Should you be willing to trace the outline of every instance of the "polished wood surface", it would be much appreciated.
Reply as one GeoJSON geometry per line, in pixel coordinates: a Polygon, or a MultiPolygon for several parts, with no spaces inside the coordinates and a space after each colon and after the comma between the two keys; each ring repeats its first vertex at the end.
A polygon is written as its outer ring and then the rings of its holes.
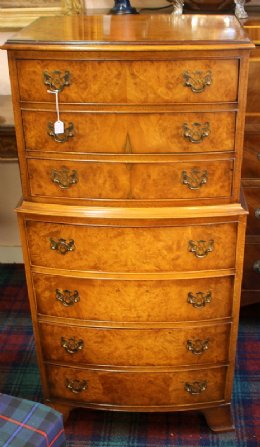
{"type": "Polygon", "coordinates": [[[109,409],[111,405],[118,410],[137,411],[159,411],[164,411],[184,408],[188,409],[216,402],[224,402],[224,387],[226,376],[226,367],[207,368],[198,370],[162,371],[150,372],[129,371],[125,370],[117,372],[106,370],[76,368],[48,365],[47,372],[49,379],[51,393],[56,398],[62,401],[66,400],[70,403],[79,401],[84,403],[93,408],[109,409]],[[207,382],[207,387],[205,391],[198,394],[192,395],[184,389],[185,383],[193,383],[196,382],[207,382]],[[87,382],[87,387],[85,391],[80,392],[78,396],[66,388],[67,380],[72,381],[87,382]]]}
{"type": "Polygon", "coordinates": [[[171,280],[157,278],[142,280],[107,279],[95,279],[34,273],[33,281],[39,314],[69,319],[94,321],[111,322],[160,322],[195,321],[226,318],[231,317],[234,279],[232,276],[171,280]],[[138,295],[138,302],[134,299],[138,295]],[[152,310],[156,308],[156,313],[152,310]]]}
{"type": "Polygon", "coordinates": [[[247,212],[240,202],[240,183],[249,49],[253,47],[237,20],[229,16],[188,16],[176,17],[149,15],[133,17],[69,17],[41,19],[11,38],[5,46],[8,50],[24,199],[18,210],[36,345],[45,401],[67,414],[74,407],[136,411],[202,410],[212,429],[218,431],[232,428],[230,405],[235,361],[246,217],[247,212]],[[61,119],[65,121],[65,134],[54,134],[52,127],[56,117],[54,95],[48,92],[53,71],[56,82],[66,82],[58,95],[61,119]]]}
{"type": "Polygon", "coordinates": [[[211,102],[231,102],[237,100],[238,75],[238,60],[232,60],[182,60],[181,55],[175,60],[154,60],[151,53],[151,60],[125,61],[116,60],[80,61],[68,61],[38,60],[27,60],[19,61],[17,68],[20,88],[20,100],[25,101],[42,101],[49,102],[53,101],[47,87],[42,81],[43,72],[51,73],[55,70],[63,71],[69,71],[71,75],[71,82],[69,86],[64,88],[60,95],[60,101],[67,103],[75,102],[101,104],[153,104],[211,102]],[[193,92],[191,88],[185,85],[184,77],[185,72],[193,73],[199,71],[206,74],[211,71],[212,83],[200,93],[193,92]],[[32,83],[36,83],[41,88],[31,91],[32,83]],[[227,86],[225,81],[227,71],[231,81],[227,86]],[[99,83],[94,82],[98,72],[99,83]]]}
{"type": "Polygon", "coordinates": [[[172,161],[167,163],[157,159],[152,160],[148,163],[144,160],[134,163],[120,163],[116,160],[106,161],[106,159],[100,160],[79,161],[48,159],[29,159],[27,163],[31,193],[32,197],[54,198],[59,197],[61,203],[67,199],[94,199],[97,204],[99,199],[127,200],[131,203],[140,200],[146,201],[166,200],[179,201],[183,199],[195,200],[201,198],[227,198],[231,200],[232,186],[232,175],[234,168],[234,163],[233,159],[223,160],[219,159],[206,161],[202,160],[190,161],[176,159],[176,163],[172,161]],[[61,187],[63,182],[55,183],[53,179],[55,170],[57,182],[64,169],[70,175],[77,177],[77,183],[71,184],[65,188],[61,187]],[[200,185],[192,190],[193,182],[200,185]],[[205,184],[202,182],[205,176],[205,184]]]}
{"type": "Polygon", "coordinates": [[[125,154],[166,154],[170,153],[223,152],[235,150],[235,132],[236,116],[235,112],[209,112],[205,111],[196,113],[188,112],[174,112],[171,107],[168,111],[165,107],[160,111],[140,111],[128,109],[121,110],[115,107],[111,110],[91,110],[87,113],[78,107],[74,112],[68,111],[61,107],[61,116],[67,128],[73,122],[73,137],[61,144],[49,135],[49,122],[55,123],[56,115],[52,106],[48,104],[49,111],[41,111],[23,110],[22,117],[26,150],[40,151],[44,148],[46,152],[62,152],[125,154]],[[195,123],[199,123],[198,130],[198,135],[195,142],[184,136],[184,124],[192,131],[196,130],[195,123]],[[205,138],[200,136],[200,128],[202,134],[205,127],[210,131],[205,138]],[[118,129],[114,138],[114,128],[118,129]]]}
{"type": "Polygon", "coordinates": [[[234,16],[215,15],[215,16],[206,15],[192,16],[194,15],[172,16],[163,15],[105,16],[95,16],[40,18],[8,40],[6,47],[14,48],[14,44],[21,49],[36,48],[41,48],[41,45],[47,44],[51,49],[60,43],[69,50],[74,50],[75,47],[101,46],[103,50],[116,46],[122,46],[124,50],[126,44],[133,45],[151,46],[156,45],[163,47],[170,46],[176,47],[181,45],[194,47],[206,44],[216,48],[227,49],[227,44],[234,48],[243,47],[253,48],[247,35],[234,16]]]}
{"type": "Polygon", "coordinates": [[[228,269],[235,266],[237,227],[235,223],[210,224],[206,221],[204,225],[192,225],[187,222],[180,226],[172,224],[156,226],[153,222],[148,226],[141,223],[136,227],[124,226],[124,222],[115,227],[71,225],[51,223],[46,222],[26,221],[26,227],[31,264],[36,266],[49,267],[69,268],[81,270],[105,272],[122,272],[137,273],[148,272],[153,273],[160,272],[213,270],[219,268],[228,269]],[[62,238],[68,242],[74,240],[73,250],[63,255],[57,250],[51,249],[51,239],[57,241],[62,238]],[[198,247],[197,253],[191,251],[191,242],[198,247]],[[204,241],[201,249],[199,241],[204,241]],[[208,253],[209,247],[213,247],[208,253]]]}

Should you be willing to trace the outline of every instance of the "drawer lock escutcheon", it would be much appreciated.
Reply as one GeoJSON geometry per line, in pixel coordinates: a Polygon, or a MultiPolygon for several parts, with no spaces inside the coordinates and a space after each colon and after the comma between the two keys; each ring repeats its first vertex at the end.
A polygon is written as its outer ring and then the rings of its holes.
{"type": "Polygon", "coordinates": [[[63,91],[64,87],[69,86],[71,83],[71,77],[70,72],[66,70],[64,72],[57,70],[55,70],[51,72],[45,71],[43,73],[43,81],[46,86],[48,86],[48,89],[52,91],[53,92],[59,92],[63,91]]]}
{"type": "Polygon", "coordinates": [[[57,300],[62,303],[63,306],[68,307],[69,307],[79,302],[80,300],[79,292],[76,290],[72,291],[65,289],[66,290],[56,289],[56,296],[55,294],[56,300],[57,300]]]}
{"type": "Polygon", "coordinates": [[[209,348],[208,343],[209,345],[209,341],[208,339],[204,340],[197,339],[195,340],[187,340],[186,347],[188,351],[192,352],[192,354],[197,355],[201,355],[209,348]]]}
{"type": "Polygon", "coordinates": [[[205,293],[201,292],[198,292],[194,294],[191,292],[188,293],[187,302],[193,306],[195,308],[201,308],[206,306],[206,304],[210,303],[212,299],[212,294],[210,291],[205,293]]]}
{"type": "Polygon", "coordinates": [[[190,125],[186,123],[183,124],[183,137],[192,143],[197,144],[201,143],[205,138],[209,136],[210,132],[210,126],[209,122],[202,123],[198,123],[197,122],[190,124],[190,125]]]}
{"type": "Polygon", "coordinates": [[[84,346],[84,342],[82,339],[76,340],[75,337],[72,337],[68,339],[66,339],[63,337],[61,337],[61,345],[65,350],[66,352],[70,354],[74,354],[82,350],[84,346]]]}
{"type": "Polygon", "coordinates": [[[67,142],[69,138],[74,137],[74,126],[72,122],[71,122],[67,125],[69,126],[64,128],[64,133],[58,134],[59,133],[55,133],[54,127],[54,123],[53,122],[49,122],[48,125],[48,135],[52,137],[55,141],[59,143],[63,143],[67,142]]]}
{"type": "Polygon", "coordinates": [[[76,170],[70,170],[66,167],[62,167],[60,170],[52,169],[51,172],[50,177],[52,182],[56,184],[62,189],[66,189],[70,188],[74,184],[78,183],[79,179],[78,174],[76,170]]]}
{"type": "Polygon", "coordinates": [[[57,240],[50,238],[50,246],[51,250],[55,250],[59,252],[60,254],[64,255],[69,252],[73,251],[75,248],[75,244],[74,240],[72,240],[66,241],[65,239],[61,238],[57,240]]]}
{"type": "Polygon", "coordinates": [[[186,391],[192,395],[198,395],[200,394],[207,389],[207,381],[203,381],[201,382],[195,381],[197,382],[190,383],[186,382],[184,386],[185,391],[186,391]]]}
{"type": "Polygon", "coordinates": [[[86,379],[81,381],[77,379],[72,380],[67,378],[65,380],[65,387],[73,393],[76,394],[80,393],[83,391],[87,390],[88,386],[86,379]]]}
{"type": "Polygon", "coordinates": [[[184,86],[187,87],[191,88],[192,92],[195,93],[199,93],[203,92],[206,88],[212,84],[212,73],[210,70],[206,71],[198,71],[200,70],[192,72],[186,71],[183,74],[184,86]]]}
{"type": "Polygon", "coordinates": [[[198,258],[203,258],[207,256],[208,254],[209,253],[213,251],[214,247],[214,240],[205,241],[203,240],[196,241],[190,240],[188,244],[188,248],[189,252],[194,253],[194,255],[198,258]]]}
{"type": "Polygon", "coordinates": [[[254,272],[259,273],[260,273],[260,260],[258,260],[253,264],[253,268],[254,272]]]}
{"type": "Polygon", "coordinates": [[[182,184],[186,185],[190,190],[199,190],[202,186],[203,185],[207,183],[208,179],[208,173],[206,169],[202,171],[196,168],[195,168],[191,170],[190,174],[187,173],[187,171],[182,171],[182,184]]]}

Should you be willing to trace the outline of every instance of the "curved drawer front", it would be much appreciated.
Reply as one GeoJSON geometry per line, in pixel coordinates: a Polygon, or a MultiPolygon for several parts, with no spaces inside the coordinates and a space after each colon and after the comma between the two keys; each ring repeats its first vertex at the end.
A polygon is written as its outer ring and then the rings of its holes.
{"type": "Polygon", "coordinates": [[[74,318],[86,320],[106,321],[145,322],[196,321],[214,318],[224,318],[231,316],[233,289],[233,277],[177,280],[158,280],[154,281],[148,280],[98,280],[36,274],[33,274],[38,313],[66,318],[74,318]]]}
{"type": "Polygon", "coordinates": [[[53,268],[75,269],[92,271],[117,272],[149,272],[194,271],[231,268],[235,266],[237,223],[196,225],[188,226],[164,227],[101,227],[27,221],[27,233],[31,264],[53,268]]]}
{"type": "Polygon", "coordinates": [[[54,366],[47,366],[47,374],[50,393],[52,397],[95,404],[101,404],[135,406],[151,406],[186,405],[220,400],[224,400],[224,394],[226,378],[226,368],[209,368],[205,369],[173,372],[114,372],[86,369],[79,369],[54,366]]]}
{"type": "Polygon", "coordinates": [[[17,68],[21,101],[50,101],[54,100],[47,91],[52,83],[57,89],[57,71],[60,72],[58,83],[65,85],[60,94],[60,102],[100,103],[131,103],[141,104],[183,102],[191,103],[206,102],[223,102],[236,101],[237,97],[238,77],[238,60],[216,60],[210,60],[136,61],[77,61],[21,60],[17,61],[17,68]],[[44,80],[50,84],[44,85],[44,80]],[[227,72],[229,80],[227,85],[227,81],[227,72]]]}
{"type": "Polygon", "coordinates": [[[197,198],[227,198],[231,196],[232,190],[233,160],[198,160],[194,162],[169,162],[165,163],[156,161],[152,163],[142,162],[130,163],[88,161],[77,161],[50,159],[31,159],[27,160],[31,193],[33,197],[42,197],[71,199],[138,200],[189,199],[193,200],[197,198]]]}
{"type": "Polygon", "coordinates": [[[64,135],[54,135],[54,123],[57,118],[56,114],[52,111],[47,112],[23,111],[22,116],[26,149],[66,152],[111,153],[162,153],[230,151],[234,150],[235,121],[236,117],[235,112],[187,113],[132,113],[112,112],[108,113],[102,112],[97,113],[91,112],[61,112],[60,117],[65,126],[64,135]]]}
{"type": "Polygon", "coordinates": [[[214,325],[199,327],[188,327],[181,329],[172,328],[162,329],[132,329],[98,328],[70,326],[60,326],[56,324],[40,323],[40,337],[45,360],[58,362],[91,365],[132,366],[175,366],[225,362],[228,358],[230,325],[214,325]]]}

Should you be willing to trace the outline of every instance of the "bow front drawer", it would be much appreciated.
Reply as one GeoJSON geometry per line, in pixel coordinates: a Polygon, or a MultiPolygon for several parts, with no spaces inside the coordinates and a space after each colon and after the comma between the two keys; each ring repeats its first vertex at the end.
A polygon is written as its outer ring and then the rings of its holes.
{"type": "Polygon", "coordinates": [[[208,320],[214,318],[224,318],[231,317],[233,289],[233,276],[221,277],[172,280],[135,280],[74,278],[65,276],[39,274],[33,273],[33,281],[38,313],[45,315],[60,317],[70,319],[99,321],[134,322],[163,322],[208,320]]]}
{"type": "Polygon", "coordinates": [[[142,160],[134,162],[119,162],[115,159],[108,161],[91,160],[87,161],[81,160],[76,161],[51,159],[27,159],[31,195],[35,198],[40,197],[49,198],[50,202],[54,198],[59,198],[61,202],[69,199],[124,200],[130,202],[144,200],[178,200],[185,199],[194,201],[201,198],[210,199],[231,198],[233,175],[233,159],[208,160],[165,162],[158,160],[149,163],[142,160]]]}
{"type": "Polygon", "coordinates": [[[119,225],[115,226],[90,226],[31,221],[26,222],[29,251],[32,265],[56,268],[105,272],[172,272],[209,270],[231,268],[235,267],[236,249],[237,223],[232,223],[193,225],[188,221],[184,226],[162,226],[158,227],[153,222],[148,226],[132,227],[119,225]]]}
{"type": "Polygon", "coordinates": [[[92,370],[93,369],[73,368],[47,365],[47,377],[51,396],[62,399],[66,398],[71,401],[79,401],[92,404],[109,405],[121,406],[125,405],[127,409],[131,409],[131,406],[136,406],[136,411],[144,406],[159,406],[168,407],[172,405],[185,405],[186,409],[196,403],[204,403],[214,401],[224,400],[226,377],[226,367],[209,368],[197,370],[183,370],[167,372],[143,372],[92,370]]]}
{"type": "Polygon", "coordinates": [[[77,61],[69,60],[65,61],[39,60],[17,60],[17,68],[21,101],[54,101],[48,90],[59,90],[60,102],[139,104],[182,103],[233,102],[237,100],[238,86],[238,60],[214,59],[199,60],[127,61],[77,61]]]}
{"type": "Polygon", "coordinates": [[[230,324],[224,324],[196,327],[158,329],[154,327],[150,329],[128,329],[81,327],[71,325],[63,326],[56,324],[40,323],[40,336],[45,360],[74,364],[124,366],[175,366],[225,362],[228,358],[230,324]]]}
{"type": "Polygon", "coordinates": [[[156,113],[148,112],[144,113],[138,112],[133,113],[119,112],[85,112],[79,109],[76,111],[70,112],[62,110],[60,116],[65,126],[63,134],[55,134],[54,126],[57,116],[53,110],[47,111],[35,111],[23,110],[22,115],[24,136],[26,149],[49,152],[67,152],[141,154],[149,153],[156,154],[202,152],[221,152],[234,151],[235,145],[235,132],[236,116],[234,112],[187,113],[167,112],[156,113]]]}

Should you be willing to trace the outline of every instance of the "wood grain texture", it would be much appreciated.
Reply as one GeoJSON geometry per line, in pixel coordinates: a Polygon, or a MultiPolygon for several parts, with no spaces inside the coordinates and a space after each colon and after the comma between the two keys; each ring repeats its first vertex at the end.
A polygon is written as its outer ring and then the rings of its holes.
{"type": "Polygon", "coordinates": [[[111,199],[145,200],[172,199],[190,199],[194,202],[197,198],[217,198],[230,197],[232,192],[233,160],[224,160],[206,161],[186,162],[164,163],[158,160],[148,164],[143,160],[139,163],[119,163],[116,159],[108,162],[58,160],[52,159],[48,160],[30,159],[28,163],[29,184],[32,197],[39,196],[50,200],[54,197],[59,197],[62,204],[62,198],[111,199]],[[76,171],[78,180],[77,184],[72,184],[66,189],[60,187],[59,183],[54,183],[52,179],[52,171],[59,173],[66,169],[70,174],[76,171]],[[198,185],[195,189],[191,189],[194,181],[193,177],[198,177],[198,185]],[[191,177],[188,185],[183,183],[186,176],[191,177]],[[199,184],[206,174],[206,183],[199,184]]]}
{"type": "Polygon", "coordinates": [[[153,406],[158,407],[162,406],[179,405],[193,406],[199,403],[206,403],[223,400],[224,396],[223,392],[225,384],[226,367],[209,369],[211,368],[196,370],[182,370],[178,372],[132,372],[128,371],[114,372],[86,369],[79,369],[54,366],[47,366],[48,381],[53,398],[66,399],[70,402],[80,401],[84,403],[108,404],[116,406],[126,406],[130,409],[134,406],[144,411],[153,406]],[[87,390],[77,395],[66,389],[65,383],[66,379],[77,380],[81,381],[86,380],[88,385],[87,390]],[[194,382],[197,381],[207,381],[208,385],[205,391],[198,395],[192,395],[183,389],[186,382],[194,382]]]}
{"type": "Polygon", "coordinates": [[[111,272],[156,272],[213,270],[219,268],[230,268],[235,266],[236,253],[235,246],[237,227],[235,223],[190,226],[186,226],[133,228],[129,227],[86,227],[79,225],[70,225],[27,221],[27,235],[31,261],[31,265],[46,266],[54,268],[59,264],[59,268],[111,272]],[[213,240],[215,245],[213,251],[203,258],[199,259],[189,249],[189,240],[198,241],[203,240],[207,242],[213,240]],[[63,255],[51,249],[50,244],[50,238],[57,240],[61,238],[75,241],[75,249],[63,255]]]}
{"type": "Polygon", "coordinates": [[[119,111],[90,113],[83,112],[79,110],[74,112],[62,111],[60,116],[67,128],[73,122],[74,130],[74,136],[61,144],[55,141],[49,134],[48,122],[54,123],[57,117],[55,111],[35,111],[23,110],[22,117],[26,149],[50,152],[61,152],[139,154],[150,154],[176,153],[234,151],[235,123],[236,116],[234,112],[173,113],[167,111],[159,113],[150,111],[146,112],[124,113],[119,111]],[[204,126],[207,122],[210,130],[209,135],[197,143],[193,143],[184,137],[184,124],[193,129],[195,122],[204,126]]]}
{"type": "Polygon", "coordinates": [[[23,193],[26,200],[18,209],[35,338],[45,400],[67,415],[73,406],[82,406],[98,409],[141,411],[203,410],[210,426],[215,430],[231,429],[230,404],[234,371],[245,231],[246,211],[239,198],[249,51],[253,46],[235,18],[230,16],[185,15],[178,17],[140,15],[136,17],[72,17],[42,18],[10,39],[4,48],[8,50],[23,193]],[[47,92],[42,73],[69,70],[72,78],[59,95],[61,116],[66,125],[74,121],[74,136],[64,143],[56,143],[48,134],[48,122],[56,120],[54,96],[47,92]],[[189,126],[195,123],[209,123],[210,131],[199,143],[191,143],[183,138],[183,125],[189,126]],[[185,172],[186,180],[193,168],[202,169],[207,178],[197,190],[190,190],[179,178],[185,172]],[[77,172],[69,189],[61,189],[57,182],[57,173],[63,166],[77,172]],[[200,93],[194,93],[185,80],[188,76],[206,76],[207,80],[200,93]],[[211,296],[205,305],[194,307],[190,301],[190,294],[198,300],[211,296]],[[74,305],[64,306],[60,299],[64,293],[67,300],[70,293],[76,297],[74,305]],[[73,352],[78,340],[81,350],[72,354],[64,350],[67,344],[73,352]],[[202,343],[203,353],[193,354],[190,349],[200,350],[202,343]]]}
{"type": "Polygon", "coordinates": [[[40,323],[39,327],[45,361],[84,365],[139,366],[175,366],[211,364],[224,362],[228,361],[228,353],[230,325],[224,324],[194,327],[158,329],[155,325],[152,329],[126,329],[83,327],[78,326],[40,323]],[[61,345],[62,337],[68,344],[71,337],[77,342],[81,341],[84,345],[82,349],[72,354],[67,352],[61,345]],[[202,354],[194,354],[186,348],[189,341],[193,344],[194,348],[200,350],[202,354]],[[202,344],[207,344],[207,349],[203,351],[202,344]]]}
{"type": "Polygon", "coordinates": [[[223,318],[231,316],[233,287],[233,277],[177,280],[145,280],[99,280],[46,275],[34,273],[33,278],[37,304],[37,309],[40,314],[66,318],[74,318],[81,320],[126,322],[164,322],[209,320],[213,318],[223,318]],[[56,299],[56,289],[61,291],[68,290],[72,292],[76,290],[80,298],[78,302],[73,305],[67,307],[56,299]],[[190,293],[196,297],[199,292],[207,295],[210,291],[211,297],[210,303],[195,307],[187,301],[190,293]]]}
{"type": "Polygon", "coordinates": [[[61,103],[66,102],[97,103],[148,104],[214,102],[229,102],[237,100],[238,78],[238,60],[220,60],[208,59],[210,60],[160,61],[126,61],[62,61],[58,62],[37,60],[29,61],[18,61],[17,66],[20,89],[20,97],[22,101],[40,101],[49,102],[53,101],[51,95],[47,92],[48,88],[43,81],[43,71],[50,73],[56,70],[63,72],[67,70],[71,73],[71,84],[65,88],[59,95],[61,103]],[[193,93],[191,89],[184,85],[184,72],[194,73],[195,71],[212,72],[212,85],[206,87],[202,93],[193,93]],[[225,81],[227,71],[231,82],[227,85],[225,81]],[[37,89],[31,89],[31,84],[37,85],[37,89]],[[99,81],[95,83],[97,74],[99,81]]]}

